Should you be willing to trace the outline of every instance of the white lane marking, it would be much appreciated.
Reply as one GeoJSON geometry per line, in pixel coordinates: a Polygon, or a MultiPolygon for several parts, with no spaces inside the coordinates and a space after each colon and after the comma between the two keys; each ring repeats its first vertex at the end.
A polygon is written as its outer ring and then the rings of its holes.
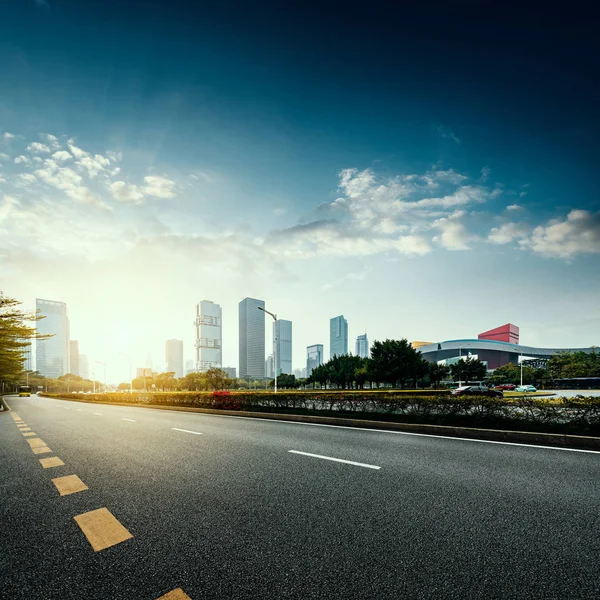
{"type": "Polygon", "coordinates": [[[202,432],[193,431],[184,429],[175,428],[171,428],[172,430],[189,433],[198,435],[202,435],[202,432]]]}
{"type": "Polygon", "coordinates": [[[136,422],[136,420],[127,418],[122,418],[122,420],[133,422],[136,422]]]}
{"type": "MultiPolygon", "coordinates": [[[[283,420],[279,419],[266,419],[258,417],[249,417],[230,415],[219,415],[207,413],[203,413],[202,416],[238,419],[267,422],[275,422],[298,425],[322,427],[356,430],[378,433],[386,433],[411,436],[453,440],[467,442],[471,442],[503,445],[520,447],[585,453],[600,454],[599,450],[592,450],[558,447],[560,446],[547,446],[531,444],[488,440],[473,438],[450,436],[399,431],[392,430],[371,428],[336,425],[283,420]]],[[[169,411],[181,414],[182,411],[169,411]]]]}
{"type": "Polygon", "coordinates": [[[95,412],[92,414],[102,416],[102,413],[99,413],[95,412]]]}
{"type": "Polygon", "coordinates": [[[74,409],[79,412],[83,412],[83,409],[74,409]]]}
{"type": "Polygon", "coordinates": [[[330,457],[309,453],[294,450],[290,450],[287,452],[301,455],[327,460],[356,466],[378,470],[382,467],[379,466],[371,465],[352,461],[330,457]]]}

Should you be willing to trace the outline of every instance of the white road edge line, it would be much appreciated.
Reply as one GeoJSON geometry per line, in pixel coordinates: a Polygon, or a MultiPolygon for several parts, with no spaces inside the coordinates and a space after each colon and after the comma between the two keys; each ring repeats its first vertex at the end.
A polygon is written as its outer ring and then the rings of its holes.
{"type": "Polygon", "coordinates": [[[184,429],[175,428],[171,428],[172,430],[189,433],[198,435],[202,435],[202,432],[193,431],[184,429]]]}
{"type": "Polygon", "coordinates": [[[136,422],[136,420],[127,418],[122,418],[122,420],[133,422],[136,422]]]}
{"type": "Polygon", "coordinates": [[[330,457],[315,454],[299,451],[294,450],[290,450],[287,452],[301,455],[327,460],[356,466],[378,470],[382,467],[347,460],[330,457]]]}
{"type": "Polygon", "coordinates": [[[599,450],[592,450],[558,447],[560,446],[548,446],[511,442],[488,440],[473,438],[440,435],[409,432],[372,428],[325,424],[283,420],[281,419],[266,419],[258,417],[250,417],[230,415],[220,415],[207,413],[203,413],[202,416],[239,419],[267,422],[276,422],[297,425],[320,427],[336,428],[352,430],[367,431],[377,433],[382,433],[439,439],[445,439],[468,442],[495,444],[528,448],[532,448],[584,453],[600,454],[599,450]]]}

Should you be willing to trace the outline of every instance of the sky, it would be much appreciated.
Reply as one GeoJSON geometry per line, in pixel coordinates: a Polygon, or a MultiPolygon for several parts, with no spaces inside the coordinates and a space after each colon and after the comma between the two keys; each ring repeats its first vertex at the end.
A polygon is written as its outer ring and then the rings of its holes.
{"type": "Polygon", "coordinates": [[[107,362],[109,381],[127,379],[126,352],[137,366],[164,367],[166,339],[183,339],[185,359],[193,358],[195,304],[206,298],[223,308],[223,366],[238,366],[238,302],[245,297],[263,298],[268,309],[293,322],[293,367],[305,367],[306,346],[321,342],[329,356],[329,319],[342,313],[349,321],[350,351],[357,336],[432,341],[467,338],[507,322],[520,326],[522,343],[535,346],[584,347],[600,344],[600,204],[597,181],[600,129],[597,22],[591,14],[531,10],[484,2],[405,5],[373,2],[359,10],[343,4],[246,3],[114,2],[59,0],[7,0],[0,25],[0,290],[34,310],[36,297],[67,302],[72,336],[89,359],[107,362]]]}

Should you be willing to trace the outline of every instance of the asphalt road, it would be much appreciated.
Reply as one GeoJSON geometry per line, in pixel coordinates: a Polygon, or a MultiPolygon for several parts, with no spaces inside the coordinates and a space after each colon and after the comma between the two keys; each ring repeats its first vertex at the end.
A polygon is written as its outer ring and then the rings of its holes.
{"type": "Polygon", "coordinates": [[[15,599],[155,599],[179,589],[167,598],[296,598],[300,599],[405,598],[600,598],[600,453],[541,448],[414,435],[51,400],[37,397],[6,398],[13,411],[0,414],[0,597],[15,599]],[[113,517],[97,531],[83,529],[74,518],[98,510],[113,517]],[[76,475],[87,489],[61,496],[52,479],[76,475]],[[92,543],[110,543],[123,531],[130,538],[95,552],[92,543]],[[58,457],[65,465],[43,468],[39,459],[58,457]],[[37,438],[50,450],[34,455],[37,438]]]}

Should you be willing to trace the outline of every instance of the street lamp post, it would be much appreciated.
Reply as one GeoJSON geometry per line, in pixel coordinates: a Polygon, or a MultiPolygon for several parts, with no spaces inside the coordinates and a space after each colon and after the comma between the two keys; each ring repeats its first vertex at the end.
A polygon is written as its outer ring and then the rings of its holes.
{"type": "Polygon", "coordinates": [[[273,351],[274,373],[274,393],[277,393],[277,325],[276,327],[277,319],[277,315],[271,312],[260,306],[256,307],[262,311],[272,316],[274,320],[275,325],[274,347],[273,351]]]}
{"type": "Polygon", "coordinates": [[[104,393],[107,393],[107,384],[106,369],[106,365],[104,362],[98,361],[93,361],[96,362],[98,364],[102,365],[104,368],[104,383],[105,385],[104,389],[104,393]]]}
{"type": "Polygon", "coordinates": [[[132,364],[130,355],[124,353],[120,353],[118,354],[127,357],[129,360],[129,370],[130,388],[130,395],[132,392],[132,364]]]}

